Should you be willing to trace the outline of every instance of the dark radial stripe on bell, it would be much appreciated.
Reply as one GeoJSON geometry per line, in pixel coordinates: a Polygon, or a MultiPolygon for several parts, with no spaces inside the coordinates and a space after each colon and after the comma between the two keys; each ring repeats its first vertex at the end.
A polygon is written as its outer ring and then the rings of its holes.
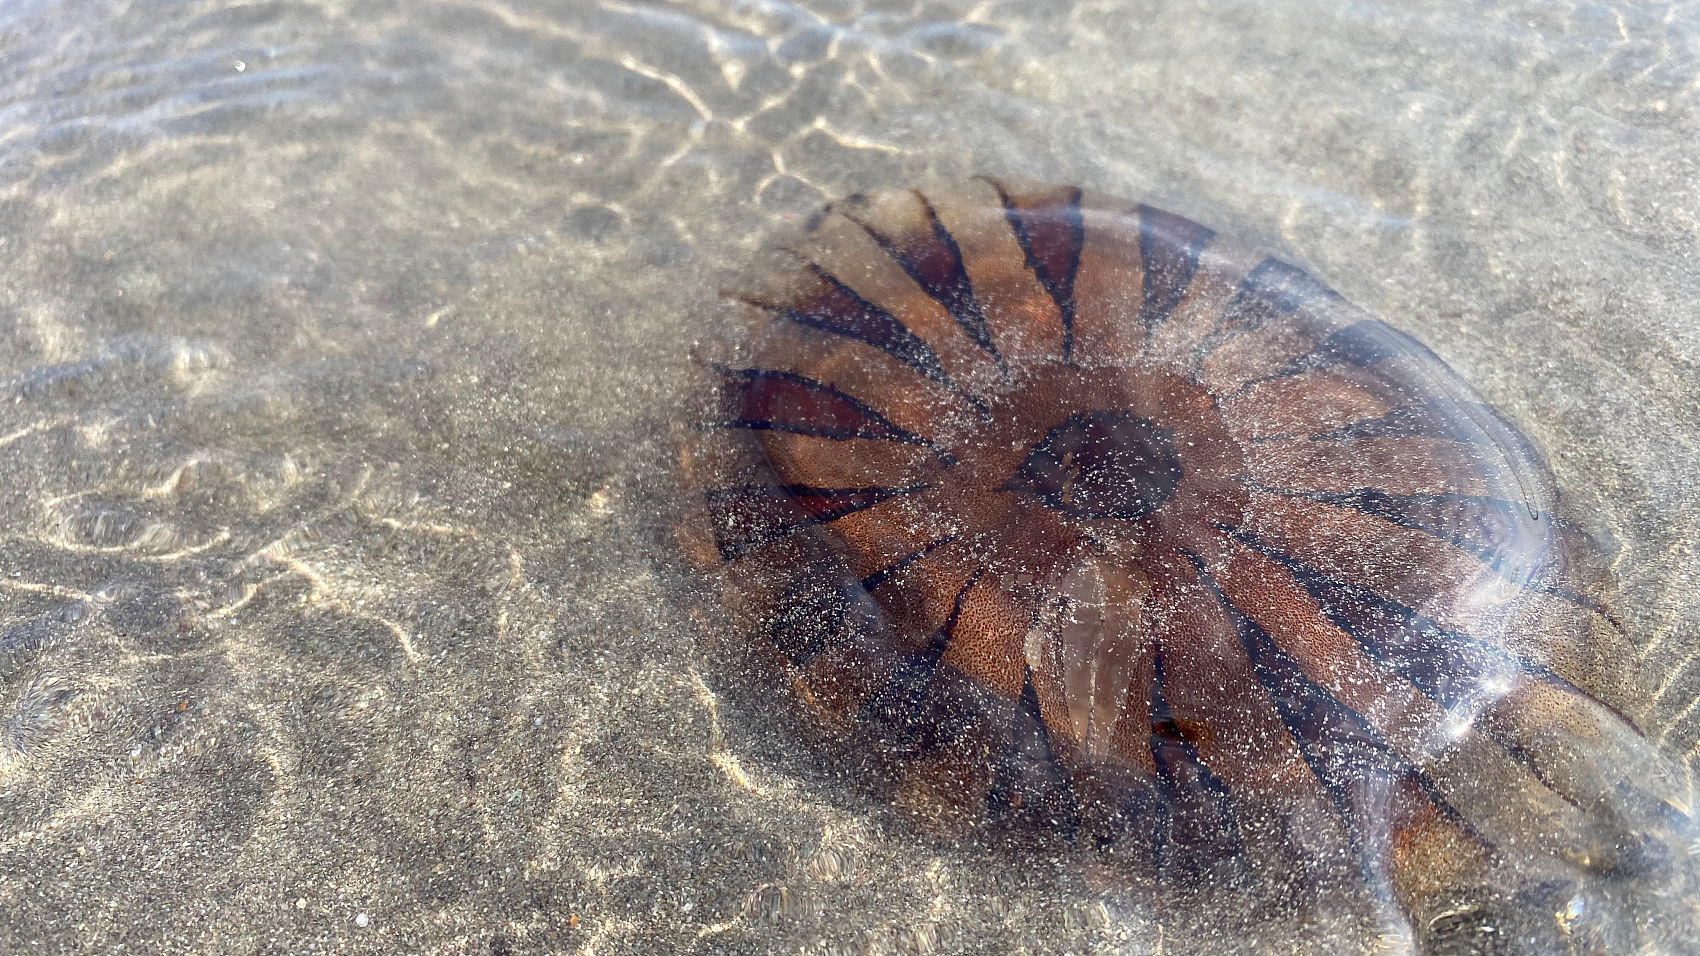
{"type": "Polygon", "coordinates": [[[767,636],[796,667],[807,667],[832,641],[841,639],[847,628],[858,623],[865,628],[871,628],[879,615],[866,593],[836,560],[824,560],[802,569],[789,584],[766,623],[767,636]]]}
{"type": "Polygon", "coordinates": [[[1048,821],[1071,840],[1080,826],[1079,804],[1065,769],[1055,755],[1040,711],[1031,668],[1025,669],[1022,691],[1010,717],[1010,725],[987,796],[988,818],[999,820],[1035,812],[1056,812],[1056,818],[1048,821]]]}
{"type": "Polygon", "coordinates": [[[1436,538],[1473,556],[1507,582],[1535,592],[1549,595],[1610,619],[1604,605],[1583,593],[1539,579],[1562,558],[1552,545],[1551,516],[1533,516],[1525,506],[1501,499],[1455,494],[1395,495],[1369,488],[1343,492],[1286,490],[1249,482],[1245,484],[1253,490],[1351,509],[1436,538]]]}
{"type": "Polygon", "coordinates": [[[878,487],[839,489],[819,488],[803,485],[756,485],[725,489],[708,489],[704,493],[718,548],[724,560],[732,560],[760,546],[801,528],[827,523],[897,497],[915,493],[930,487],[926,482],[902,487],[878,487]]]}
{"type": "Polygon", "coordinates": [[[1308,352],[1294,359],[1275,373],[1275,377],[1289,376],[1311,370],[1342,365],[1364,367],[1402,355],[1417,355],[1433,359],[1433,354],[1411,337],[1378,320],[1365,319],[1336,330],[1308,352]]]}
{"type": "MultiPolygon", "coordinates": [[[[1336,330],[1308,351],[1292,359],[1270,374],[1244,382],[1224,398],[1232,398],[1268,381],[1297,375],[1308,371],[1345,366],[1362,368],[1393,358],[1404,356],[1418,357],[1444,366],[1431,350],[1404,333],[1378,320],[1364,319],[1336,330]]],[[[1326,290],[1330,296],[1338,296],[1331,290],[1326,290]]]]}
{"type": "Polygon", "coordinates": [[[932,447],[931,441],[898,426],[860,399],[816,380],[792,372],[761,369],[729,369],[721,370],[740,392],[738,404],[743,408],[742,416],[731,421],[706,423],[704,427],[715,427],[778,431],[836,440],[863,438],[932,447]]]}
{"type": "Polygon", "coordinates": [[[1278,647],[1272,637],[1231,602],[1197,555],[1185,550],[1200,579],[1229,618],[1259,684],[1264,689],[1311,770],[1327,790],[1346,827],[1368,883],[1385,889],[1385,855],[1380,852],[1379,841],[1387,835],[1390,821],[1369,817],[1365,790],[1375,788],[1374,777],[1390,783],[1402,779],[1415,785],[1442,816],[1492,851],[1492,847],[1447,800],[1429,775],[1400,756],[1369,722],[1307,676],[1299,665],[1278,647]]]}
{"type": "Polygon", "coordinates": [[[1314,501],[1371,515],[1408,529],[1420,531],[1474,555],[1514,583],[1527,584],[1544,565],[1552,525],[1549,517],[1531,517],[1524,506],[1502,499],[1453,493],[1396,495],[1370,488],[1341,491],[1288,490],[1249,481],[1244,483],[1248,489],[1299,500],[1314,501]],[[1524,548],[1537,541],[1541,558],[1518,570],[1502,553],[1503,547],[1524,548]]]}
{"type": "Polygon", "coordinates": [[[930,542],[918,550],[907,555],[890,565],[863,578],[861,582],[863,589],[871,593],[893,576],[936,549],[955,540],[957,536],[950,533],[930,542]]]}
{"type": "Polygon", "coordinates": [[[1243,847],[1230,789],[1202,760],[1188,730],[1176,721],[1164,698],[1164,659],[1160,651],[1153,654],[1153,671],[1150,692],[1150,731],[1148,743],[1160,784],[1159,828],[1154,844],[1160,870],[1175,866],[1196,871],[1215,861],[1241,856],[1243,847]],[[1172,845],[1176,858],[1167,858],[1172,845]]]}
{"type": "Polygon", "coordinates": [[[1136,321],[1145,328],[1147,345],[1160,324],[1167,319],[1184,296],[1197,270],[1203,248],[1215,235],[1214,231],[1188,219],[1141,204],[1137,209],[1140,227],[1140,255],[1144,274],[1141,286],[1141,302],[1136,321]]]}
{"type": "Polygon", "coordinates": [[[929,296],[942,306],[961,329],[1007,373],[1007,367],[991,337],[989,323],[976,297],[956,240],[940,220],[929,200],[918,190],[910,191],[922,207],[931,236],[930,242],[924,240],[905,248],[861,217],[843,209],[838,210],[867,233],[880,248],[929,296]]]}
{"type": "Polygon", "coordinates": [[[885,310],[863,298],[822,265],[800,256],[806,269],[823,283],[814,294],[801,296],[796,304],[777,305],[749,297],[742,298],[745,303],[774,312],[799,325],[871,345],[919,372],[928,379],[955,391],[957,386],[948,376],[936,354],[902,322],[885,310]]]}
{"type": "MultiPolygon", "coordinates": [[[[1483,696],[1489,683],[1519,674],[1551,685],[1578,696],[1587,696],[1580,689],[1542,665],[1458,631],[1447,629],[1412,609],[1357,586],[1341,582],[1303,564],[1245,531],[1230,531],[1233,537],[1282,565],[1302,585],[1329,620],[1350,636],[1370,657],[1399,674],[1437,704],[1451,712],[1473,713],[1487,702],[1483,696]]],[[[1500,745],[1511,757],[1545,782],[1544,770],[1523,747],[1478,725],[1476,729],[1500,745]]],[[[1607,710],[1627,723],[1627,717],[1607,706],[1607,710]]],[[[1548,786],[1566,800],[1571,799],[1556,788],[1548,786]]]]}
{"type": "MultiPolygon", "coordinates": [[[[1313,441],[1347,441],[1365,437],[1430,437],[1482,444],[1498,444],[1505,440],[1505,427],[1488,406],[1478,402],[1454,399],[1431,399],[1422,403],[1401,406],[1377,418],[1360,421],[1311,436],[1313,441]]],[[[1519,439],[1511,445],[1521,458],[1527,458],[1532,451],[1519,439]]]]}
{"type": "MultiPolygon", "coordinates": [[[[880,690],[869,698],[863,708],[862,716],[867,719],[893,726],[923,754],[952,742],[968,728],[967,712],[951,716],[948,708],[934,708],[938,713],[923,712],[929,691],[954,634],[968,594],[987,569],[982,567],[975,570],[958,592],[946,621],[929,639],[925,647],[911,654],[880,690]]],[[[967,705],[954,704],[959,710],[967,705]]]]}
{"type": "Polygon", "coordinates": [[[1444,628],[1411,608],[1354,585],[1341,582],[1305,564],[1243,529],[1221,529],[1231,537],[1280,564],[1311,596],[1325,616],[1360,645],[1372,657],[1398,673],[1447,710],[1469,704],[1486,681],[1515,673],[1526,673],[1560,681],[1537,664],[1458,632],[1444,628]]]}
{"type": "Polygon", "coordinates": [[[1233,297],[1217,318],[1210,332],[1198,348],[1196,359],[1200,360],[1211,351],[1238,336],[1283,319],[1318,299],[1338,295],[1301,269],[1273,258],[1266,258],[1246,275],[1233,297]]]}
{"type": "MultiPolygon", "coordinates": [[[[1312,436],[1311,441],[1348,441],[1363,437],[1431,437],[1471,443],[1495,448],[1515,472],[1537,471],[1542,458],[1529,441],[1492,408],[1480,402],[1447,398],[1441,398],[1396,409],[1378,418],[1354,423],[1331,431],[1312,436]]],[[[1525,505],[1521,505],[1535,517],[1540,516],[1525,505]]]]}
{"type": "MultiPolygon", "coordinates": [[[[1391,667],[1443,709],[1465,704],[1482,682],[1517,671],[1582,698],[1589,694],[1538,662],[1441,625],[1413,609],[1369,590],[1336,579],[1291,556],[1247,531],[1217,526],[1226,535],[1278,563],[1307,591],[1333,624],[1351,636],[1370,656],[1391,667]]],[[[1625,723],[1633,722],[1616,708],[1600,701],[1600,705],[1625,723]]]]}
{"type": "Polygon", "coordinates": [[[1000,182],[981,176],[997,192],[1004,210],[1005,217],[1023,252],[1026,264],[1058,308],[1062,323],[1062,356],[1065,363],[1072,364],[1073,331],[1075,314],[1074,286],[1085,236],[1084,222],[1080,208],[1081,190],[1074,188],[1066,190],[1061,202],[1027,205],[1016,201],[1000,182]]]}

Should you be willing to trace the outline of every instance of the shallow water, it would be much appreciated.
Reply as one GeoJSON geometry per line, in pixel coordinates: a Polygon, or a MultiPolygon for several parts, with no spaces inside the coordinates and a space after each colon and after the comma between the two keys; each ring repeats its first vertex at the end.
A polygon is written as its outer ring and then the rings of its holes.
{"type": "MultiPolygon", "coordinates": [[[[774,227],[853,190],[986,171],[1078,184],[1150,201],[1273,247],[1436,350],[1545,449],[1573,511],[1616,548],[1623,612],[1654,700],[1644,719],[1670,753],[1700,763],[1700,499],[1690,477],[1700,471],[1700,168],[1700,5],[1680,4],[1096,3],[1033,12],[1019,3],[257,3],[241,5],[28,1],[0,8],[0,517],[0,890],[0,950],[576,952],[1144,952],[1177,947],[1157,913],[1078,855],[924,829],[794,741],[782,717],[729,693],[704,652],[713,631],[672,544],[674,426],[687,412],[686,355],[720,317],[714,291],[774,227]]],[[[1244,949],[1317,951],[1318,941],[1238,940],[1244,949]]]]}

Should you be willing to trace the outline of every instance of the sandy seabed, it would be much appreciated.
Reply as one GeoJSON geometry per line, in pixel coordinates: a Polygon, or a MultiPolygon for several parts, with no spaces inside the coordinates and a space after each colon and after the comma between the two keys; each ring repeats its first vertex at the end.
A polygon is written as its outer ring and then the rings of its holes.
{"type": "Polygon", "coordinates": [[[1545,449],[1573,510],[1616,548],[1622,607],[1651,695],[1644,719],[1674,756],[1700,755],[1700,524],[1693,475],[1700,472],[1700,182],[1696,4],[1088,3],[1033,12],[1023,3],[213,2],[22,0],[0,15],[0,673],[0,952],[583,953],[1317,951],[1302,939],[1174,940],[1151,908],[1069,851],[917,826],[826,756],[798,745],[786,711],[728,681],[714,653],[720,620],[674,547],[673,428],[693,412],[683,373],[692,344],[716,334],[718,286],[773,228],[850,191],[989,170],[1137,196],[1276,249],[1435,349],[1545,449]]]}

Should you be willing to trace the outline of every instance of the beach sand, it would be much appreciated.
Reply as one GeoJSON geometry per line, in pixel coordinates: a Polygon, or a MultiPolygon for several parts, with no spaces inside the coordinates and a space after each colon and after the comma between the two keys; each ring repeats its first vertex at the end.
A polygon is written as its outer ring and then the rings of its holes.
{"type": "Polygon", "coordinates": [[[1171,939],[1159,914],[1077,851],[920,825],[796,736],[791,714],[731,679],[716,652],[727,624],[675,546],[674,428],[693,414],[687,357],[724,320],[716,290],[770,233],[836,194],[982,171],[1061,181],[1143,199],[1270,246],[1432,347],[1545,449],[1572,511],[1618,550],[1614,567],[1660,745],[1692,764],[1700,752],[1700,400],[1700,127],[1695,4],[1090,3],[1033,12],[1017,2],[467,3],[24,0],[0,11],[5,121],[0,159],[0,953],[806,953],[1316,951],[1291,938],[1171,939]]]}

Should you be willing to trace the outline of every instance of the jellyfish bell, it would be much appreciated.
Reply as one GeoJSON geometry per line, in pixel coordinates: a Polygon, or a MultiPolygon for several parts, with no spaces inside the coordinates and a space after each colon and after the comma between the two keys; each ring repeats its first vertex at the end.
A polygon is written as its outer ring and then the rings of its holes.
{"type": "Polygon", "coordinates": [[[696,519],[687,525],[751,646],[765,650],[808,714],[881,740],[908,801],[950,807],[959,815],[1049,828],[1112,853],[1162,887],[1220,886],[1267,909],[1297,913],[1322,894],[1350,892],[1379,936],[1431,952],[1576,946],[1611,951],[1695,938],[1696,832],[1687,776],[1633,724],[1642,704],[1625,671],[1628,643],[1603,598],[1607,586],[1589,540],[1559,518],[1553,480],[1530,443],[1422,344],[1359,310],[1306,273],[1169,212],[1063,187],[982,178],[949,187],[849,197],[778,242],[734,296],[748,346],[707,368],[706,413],[690,431],[681,459],[696,519]]]}

